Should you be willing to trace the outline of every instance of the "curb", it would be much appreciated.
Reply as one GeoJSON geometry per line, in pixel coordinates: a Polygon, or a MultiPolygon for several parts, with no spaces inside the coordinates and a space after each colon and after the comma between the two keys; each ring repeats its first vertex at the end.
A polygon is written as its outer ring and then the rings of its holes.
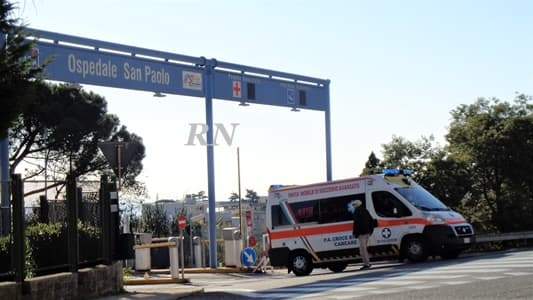
{"type": "MultiPolygon", "coordinates": [[[[238,268],[223,267],[221,268],[214,269],[210,268],[195,268],[185,269],[184,272],[186,274],[194,274],[211,273],[215,274],[216,273],[252,273],[248,269],[238,268]]],[[[168,274],[170,270],[166,269],[153,269],[148,272],[148,273],[159,274],[168,274]]]]}
{"type": "Polygon", "coordinates": [[[204,288],[200,288],[192,291],[184,292],[183,294],[175,295],[172,296],[176,296],[176,299],[180,299],[191,296],[196,295],[202,294],[206,292],[205,291],[204,288]]]}
{"type": "Polygon", "coordinates": [[[181,279],[163,278],[154,279],[156,278],[147,279],[143,279],[132,279],[124,280],[124,285],[129,285],[127,286],[134,285],[143,285],[164,284],[170,284],[177,283],[179,284],[188,283],[191,281],[188,279],[181,279]]]}

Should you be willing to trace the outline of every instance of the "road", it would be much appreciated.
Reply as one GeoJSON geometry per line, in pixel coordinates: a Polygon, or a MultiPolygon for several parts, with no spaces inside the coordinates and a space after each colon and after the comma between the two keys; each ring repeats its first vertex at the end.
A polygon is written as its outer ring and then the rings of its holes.
{"type": "Polygon", "coordinates": [[[434,260],[423,263],[413,264],[386,263],[377,265],[373,269],[366,271],[359,271],[357,266],[352,266],[342,273],[332,273],[326,270],[316,270],[308,277],[298,277],[278,270],[272,274],[205,274],[191,275],[192,283],[205,289],[206,294],[190,297],[192,299],[320,299],[412,299],[416,298],[423,299],[533,299],[533,249],[524,251],[513,251],[465,257],[453,260],[434,260]]]}

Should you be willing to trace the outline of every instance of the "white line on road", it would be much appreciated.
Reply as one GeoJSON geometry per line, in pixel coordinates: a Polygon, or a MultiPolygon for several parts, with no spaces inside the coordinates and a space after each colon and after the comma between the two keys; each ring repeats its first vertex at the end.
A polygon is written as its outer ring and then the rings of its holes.
{"type": "Polygon", "coordinates": [[[436,274],[434,275],[430,274],[426,275],[422,274],[414,274],[412,275],[405,275],[400,278],[405,279],[449,279],[453,279],[462,277],[466,277],[468,275],[442,275],[436,274]]]}
{"type": "MultiPolygon", "coordinates": [[[[332,294],[339,293],[352,292],[350,293],[357,292],[368,292],[373,290],[376,288],[366,287],[350,287],[346,288],[340,288],[326,291],[328,292],[326,293],[327,292],[314,293],[303,295],[297,297],[294,299],[298,299],[311,298],[324,296],[332,294]]],[[[355,294],[350,294],[350,298],[354,298],[355,294]]],[[[361,296],[365,295],[364,293],[359,296],[361,296]]]]}
{"type": "Polygon", "coordinates": [[[477,264],[473,265],[469,264],[453,266],[439,267],[437,269],[447,270],[448,269],[465,269],[469,268],[473,269],[494,268],[533,268],[533,264],[516,264],[501,263],[497,264],[477,264]]]}
{"type": "Polygon", "coordinates": [[[363,286],[388,285],[400,286],[407,285],[411,285],[420,284],[424,282],[422,281],[398,281],[382,280],[384,281],[373,282],[369,282],[363,283],[359,286],[363,286]]]}
{"type": "Polygon", "coordinates": [[[422,285],[420,286],[411,286],[406,288],[410,289],[419,290],[423,289],[434,288],[441,286],[439,285],[422,285]]]}
{"type": "Polygon", "coordinates": [[[380,295],[378,294],[386,294],[400,292],[404,292],[407,290],[404,288],[392,288],[390,289],[381,290],[375,291],[368,291],[368,293],[380,295]]]}
{"type": "Polygon", "coordinates": [[[453,285],[458,285],[470,283],[473,281],[446,281],[441,283],[444,283],[442,284],[453,285]]]}
{"type": "Polygon", "coordinates": [[[417,272],[414,274],[444,274],[463,273],[492,273],[509,271],[509,269],[467,269],[449,270],[429,269],[430,270],[417,272]]]}
{"type": "Polygon", "coordinates": [[[492,280],[504,278],[507,276],[477,276],[472,278],[475,278],[473,279],[484,280],[492,280]]]}
{"type": "Polygon", "coordinates": [[[533,274],[533,273],[529,272],[508,272],[503,274],[514,276],[518,276],[529,275],[533,274]]]}

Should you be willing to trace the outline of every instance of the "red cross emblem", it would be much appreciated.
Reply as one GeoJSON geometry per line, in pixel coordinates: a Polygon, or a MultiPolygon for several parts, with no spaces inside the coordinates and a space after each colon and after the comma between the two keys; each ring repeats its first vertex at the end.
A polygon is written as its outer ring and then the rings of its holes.
{"type": "Polygon", "coordinates": [[[233,93],[233,97],[241,98],[242,96],[241,81],[233,81],[233,85],[232,87],[233,93]]]}

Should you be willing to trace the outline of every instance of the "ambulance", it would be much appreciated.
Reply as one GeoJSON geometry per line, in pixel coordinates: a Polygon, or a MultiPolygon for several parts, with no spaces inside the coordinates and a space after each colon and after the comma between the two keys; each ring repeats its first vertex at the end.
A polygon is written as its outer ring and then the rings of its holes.
{"type": "Polygon", "coordinates": [[[372,260],[387,259],[397,257],[414,262],[421,262],[431,255],[438,255],[446,259],[455,258],[473,243],[475,238],[473,227],[458,213],[453,211],[421,186],[411,179],[412,172],[408,170],[385,170],[383,174],[298,186],[287,186],[275,185],[270,187],[267,203],[266,214],[267,231],[269,240],[269,258],[272,266],[285,266],[297,276],[309,275],[315,267],[328,268],[334,272],[342,272],[348,264],[360,261],[358,240],[353,237],[353,203],[356,199],[361,201],[373,218],[377,220],[377,225],[369,239],[368,249],[372,260]]]}

